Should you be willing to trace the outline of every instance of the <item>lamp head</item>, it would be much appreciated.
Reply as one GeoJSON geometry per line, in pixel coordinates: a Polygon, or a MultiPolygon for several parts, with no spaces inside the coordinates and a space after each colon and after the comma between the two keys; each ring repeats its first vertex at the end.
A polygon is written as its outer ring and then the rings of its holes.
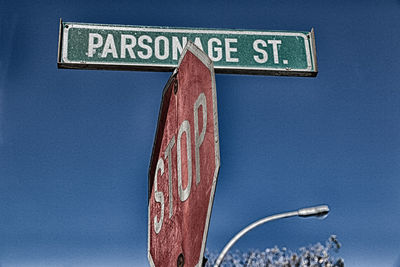
{"type": "Polygon", "coordinates": [[[328,206],[326,205],[320,205],[322,206],[318,206],[300,209],[298,211],[298,216],[303,217],[310,217],[312,216],[325,218],[328,215],[329,211],[330,211],[328,206]]]}

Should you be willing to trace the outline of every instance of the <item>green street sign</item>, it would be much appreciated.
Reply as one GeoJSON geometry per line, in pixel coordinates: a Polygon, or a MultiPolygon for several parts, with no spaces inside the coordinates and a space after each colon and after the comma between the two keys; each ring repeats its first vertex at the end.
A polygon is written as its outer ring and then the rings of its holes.
{"type": "Polygon", "coordinates": [[[177,67],[179,58],[186,44],[190,40],[208,55],[213,62],[216,73],[250,74],[296,76],[309,76],[316,77],[317,71],[314,31],[307,32],[235,30],[219,29],[185,28],[134,26],[94,24],[61,22],[60,27],[58,68],[97,69],[132,70],[153,71],[172,71],[177,67]]]}

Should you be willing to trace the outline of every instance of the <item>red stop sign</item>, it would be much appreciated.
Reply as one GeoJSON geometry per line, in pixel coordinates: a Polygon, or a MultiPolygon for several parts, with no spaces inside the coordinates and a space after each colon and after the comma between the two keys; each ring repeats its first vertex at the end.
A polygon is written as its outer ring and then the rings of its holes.
{"type": "Polygon", "coordinates": [[[177,69],[171,77],[164,89],[149,171],[148,234],[148,258],[151,266],[184,266],[201,266],[202,264],[215,189],[220,163],[216,93],[214,69],[211,61],[208,56],[193,44],[189,42],[183,52],[177,69]]]}

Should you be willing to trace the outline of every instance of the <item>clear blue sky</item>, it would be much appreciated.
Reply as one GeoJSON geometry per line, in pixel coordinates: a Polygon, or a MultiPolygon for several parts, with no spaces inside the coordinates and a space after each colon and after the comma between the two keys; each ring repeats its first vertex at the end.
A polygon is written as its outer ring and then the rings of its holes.
{"type": "Polygon", "coordinates": [[[289,219],[264,225],[241,240],[235,247],[241,249],[285,246],[291,249],[327,240],[331,234],[336,234],[343,247],[340,252],[347,266],[394,266],[400,256],[400,30],[400,0],[376,1],[126,1],[0,1],[0,266],[147,266],[147,174],[162,89],[170,73],[73,70],[56,69],[59,20],[94,23],[240,29],[307,31],[315,27],[319,73],[316,78],[216,75],[219,118],[221,166],[207,244],[208,249],[219,251],[234,234],[249,223],[264,216],[316,204],[329,204],[332,211],[326,221],[289,219]]]}

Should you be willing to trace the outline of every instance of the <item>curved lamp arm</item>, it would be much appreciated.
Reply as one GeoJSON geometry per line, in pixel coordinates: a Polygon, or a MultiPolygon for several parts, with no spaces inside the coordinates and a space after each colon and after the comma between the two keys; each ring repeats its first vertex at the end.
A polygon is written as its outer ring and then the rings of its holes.
{"type": "Polygon", "coordinates": [[[214,267],[219,267],[225,256],[231,247],[244,235],[251,230],[265,223],[278,219],[292,217],[296,216],[305,217],[309,217],[313,216],[320,217],[327,215],[329,212],[329,208],[326,204],[321,206],[318,206],[300,209],[296,211],[287,212],[266,217],[255,222],[251,224],[242,230],[238,233],[229,241],[220,254],[217,259],[214,267]]]}

